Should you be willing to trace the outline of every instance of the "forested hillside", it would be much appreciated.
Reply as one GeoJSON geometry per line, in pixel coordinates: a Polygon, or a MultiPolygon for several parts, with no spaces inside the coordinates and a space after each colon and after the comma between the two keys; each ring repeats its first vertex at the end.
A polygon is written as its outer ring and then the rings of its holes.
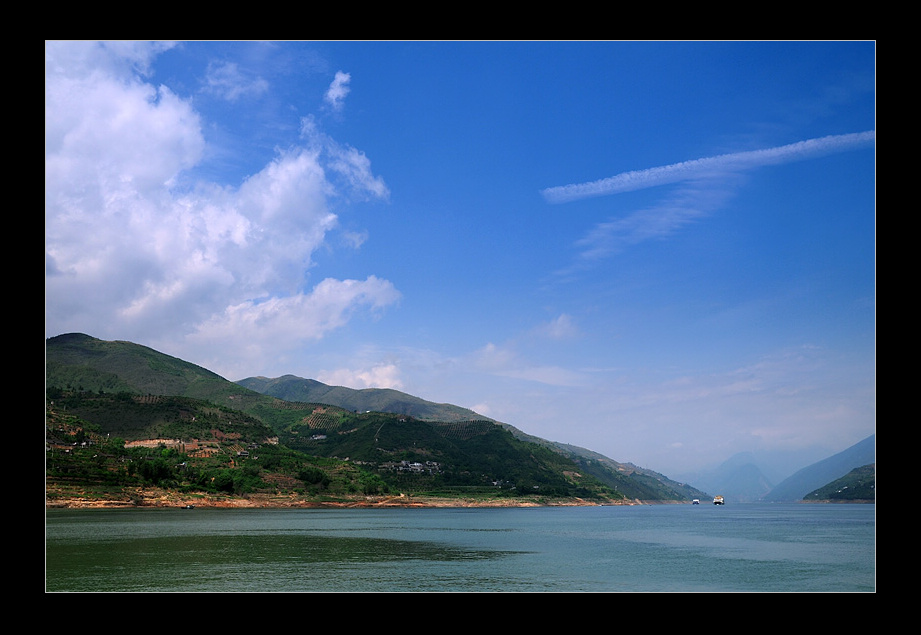
{"type": "Polygon", "coordinates": [[[627,496],[588,473],[559,452],[518,438],[492,420],[426,421],[395,413],[356,412],[328,404],[291,402],[250,391],[200,367],[129,342],[106,342],[75,333],[46,341],[46,374],[48,479],[73,481],[79,474],[88,482],[121,486],[151,484],[181,489],[219,490],[239,494],[286,491],[303,495],[379,494],[401,492],[518,497],[582,498],[602,502],[623,502],[627,496]]]}
{"type": "Polygon", "coordinates": [[[828,501],[833,502],[857,502],[876,501],[876,467],[875,463],[854,469],[844,476],[804,496],[803,501],[810,502],[828,501]]]}
{"type": "Polygon", "coordinates": [[[449,404],[435,403],[394,390],[382,389],[369,389],[357,390],[323,384],[318,381],[288,375],[273,379],[258,376],[237,382],[245,387],[290,402],[317,401],[360,413],[368,411],[408,415],[418,419],[443,423],[455,422],[461,425],[468,425],[472,422],[491,422],[507,430],[518,440],[536,445],[560,454],[577,466],[579,473],[592,476],[608,487],[633,500],[658,501],[689,501],[695,498],[705,498],[707,494],[687,484],[676,482],[659,473],[639,468],[629,463],[620,463],[593,451],[566,444],[546,440],[526,433],[516,427],[489,419],[470,410],[449,404]]]}

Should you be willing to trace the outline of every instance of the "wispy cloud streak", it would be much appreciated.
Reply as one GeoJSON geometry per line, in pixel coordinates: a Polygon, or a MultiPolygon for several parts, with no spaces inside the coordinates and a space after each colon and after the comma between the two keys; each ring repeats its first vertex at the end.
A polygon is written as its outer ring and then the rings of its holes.
{"type": "Polygon", "coordinates": [[[687,161],[670,165],[622,173],[611,177],[591,182],[553,187],[542,190],[541,193],[547,202],[555,204],[569,202],[586,198],[620,193],[710,176],[724,172],[737,172],[767,165],[778,164],[808,159],[863,147],[875,143],[875,130],[866,132],[827,136],[772,148],[727,154],[687,161]]]}

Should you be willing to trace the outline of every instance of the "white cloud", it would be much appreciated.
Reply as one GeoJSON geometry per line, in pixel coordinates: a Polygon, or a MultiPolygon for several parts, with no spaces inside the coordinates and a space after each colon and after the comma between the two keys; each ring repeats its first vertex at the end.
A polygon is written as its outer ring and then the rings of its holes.
{"type": "Polygon", "coordinates": [[[541,193],[549,203],[560,203],[677,183],[685,184],[654,205],[595,225],[576,245],[579,250],[576,262],[556,273],[557,277],[565,277],[600,260],[641,242],[667,237],[689,224],[716,211],[732,196],[745,172],[762,166],[803,160],[864,147],[875,142],[875,131],[829,136],[762,150],[727,154],[643,170],[627,172],[603,180],[544,189],[541,193]]]}
{"type": "Polygon", "coordinates": [[[242,71],[236,63],[228,62],[210,62],[205,75],[203,91],[216,95],[228,101],[234,102],[243,96],[264,94],[268,91],[269,85],[267,81],[260,77],[252,77],[242,71]]]}
{"type": "Polygon", "coordinates": [[[321,371],[317,373],[317,380],[329,385],[338,386],[344,386],[356,389],[375,388],[386,388],[400,390],[404,387],[400,377],[400,369],[393,363],[375,365],[370,368],[357,370],[349,369],[339,369],[332,371],[321,371]]]}
{"type": "Polygon", "coordinates": [[[731,173],[769,165],[801,160],[862,147],[875,142],[875,131],[829,136],[761,150],[733,153],[693,160],[670,165],[623,173],[598,181],[547,188],[541,192],[549,203],[562,203],[592,197],[632,191],[661,185],[731,173]]]}
{"type": "MultiPolygon", "coordinates": [[[[339,221],[333,207],[352,196],[382,200],[389,194],[382,180],[372,174],[369,158],[357,150],[343,147],[312,129],[303,146],[279,151],[271,162],[241,183],[199,183],[181,190],[176,186],[182,174],[199,164],[207,153],[200,113],[166,87],[150,85],[142,74],[165,45],[134,43],[50,42],[46,44],[45,120],[46,124],[46,332],[50,335],[73,331],[148,343],[185,340],[186,345],[219,347],[251,360],[256,353],[271,357],[288,346],[317,339],[344,325],[356,310],[375,310],[394,304],[400,296],[391,283],[371,275],[364,280],[324,280],[305,293],[313,255],[339,221]]],[[[212,68],[211,85],[229,98],[262,88],[258,80],[241,88],[238,69],[226,64],[212,68]]],[[[187,356],[173,347],[173,354],[196,360],[209,356],[205,348],[187,356]]]]}
{"type": "Polygon", "coordinates": [[[360,232],[349,231],[345,231],[342,236],[344,243],[353,248],[356,249],[360,248],[368,239],[368,232],[364,231],[360,232]]]}
{"type": "Polygon", "coordinates": [[[488,417],[491,416],[491,409],[488,403],[479,403],[473,405],[470,409],[477,413],[488,417]]]}
{"type": "Polygon", "coordinates": [[[46,78],[67,76],[76,77],[86,77],[99,73],[128,79],[137,74],[144,76],[148,75],[150,66],[156,56],[175,46],[175,42],[153,41],[112,41],[90,42],[79,40],[46,41],[45,48],[46,78]]]}
{"type": "Polygon", "coordinates": [[[52,202],[62,206],[70,213],[86,213],[87,209],[123,204],[140,191],[148,191],[168,186],[180,171],[192,167],[201,159],[205,147],[198,113],[165,87],[157,87],[113,74],[56,74],[46,77],[45,103],[46,107],[45,131],[46,171],[46,193],[56,197],[52,202]]]}
{"type": "Polygon", "coordinates": [[[228,307],[197,327],[188,339],[196,341],[234,342],[242,338],[250,346],[261,341],[287,342],[287,346],[294,347],[307,340],[320,339],[329,332],[344,325],[353,311],[362,306],[378,309],[394,304],[400,295],[390,282],[370,276],[365,281],[325,279],[310,292],[281,297],[272,297],[262,301],[251,300],[228,307]]]}
{"type": "Polygon", "coordinates": [[[582,373],[554,365],[536,364],[521,357],[516,351],[509,347],[500,347],[490,343],[474,352],[471,358],[473,365],[480,371],[497,376],[556,386],[565,386],[572,387],[581,386],[586,383],[586,378],[582,373]]]}
{"type": "Polygon", "coordinates": [[[300,135],[306,145],[323,158],[324,162],[328,167],[327,179],[337,178],[341,186],[338,193],[348,192],[354,197],[360,200],[374,199],[389,200],[390,192],[383,178],[372,174],[370,160],[363,152],[345,144],[341,144],[321,132],[314,116],[305,116],[300,121],[300,135]]]}
{"type": "Polygon", "coordinates": [[[330,167],[345,178],[355,192],[363,192],[375,198],[388,199],[389,191],[382,178],[373,175],[370,168],[370,161],[362,152],[351,147],[336,145],[331,145],[329,151],[331,156],[330,167]]]}
{"type": "Polygon", "coordinates": [[[333,81],[325,94],[325,101],[335,110],[340,110],[343,105],[343,101],[350,91],[349,85],[351,78],[350,74],[338,70],[333,81]]]}
{"type": "Polygon", "coordinates": [[[687,186],[656,205],[596,224],[586,235],[574,244],[580,250],[577,262],[565,271],[570,272],[645,241],[664,238],[671,235],[687,225],[717,210],[731,195],[726,183],[734,178],[720,179],[718,183],[699,183],[697,187],[687,186]]]}
{"type": "Polygon", "coordinates": [[[567,314],[561,314],[556,318],[547,323],[540,325],[535,329],[535,333],[540,336],[555,340],[568,339],[578,335],[578,329],[575,325],[571,316],[567,314]]]}

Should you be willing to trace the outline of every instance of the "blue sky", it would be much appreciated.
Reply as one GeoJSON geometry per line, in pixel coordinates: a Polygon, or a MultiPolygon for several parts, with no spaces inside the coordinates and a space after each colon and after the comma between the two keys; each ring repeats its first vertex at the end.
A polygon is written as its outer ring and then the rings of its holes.
{"type": "Polygon", "coordinates": [[[875,433],[875,65],[875,42],[48,42],[45,47],[46,337],[68,332],[137,342],[208,368],[229,379],[290,374],[355,388],[393,387],[430,400],[462,405],[546,439],[578,445],[673,476],[708,467],[742,451],[766,458],[793,455],[803,466],[875,433]]]}

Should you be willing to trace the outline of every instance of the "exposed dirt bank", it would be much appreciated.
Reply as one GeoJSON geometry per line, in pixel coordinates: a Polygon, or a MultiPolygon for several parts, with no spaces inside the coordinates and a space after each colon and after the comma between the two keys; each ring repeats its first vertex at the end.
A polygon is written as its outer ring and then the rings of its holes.
{"type": "MultiPolygon", "coordinates": [[[[244,496],[230,496],[203,494],[183,494],[166,490],[143,488],[97,494],[48,486],[46,490],[46,508],[159,508],[168,507],[221,508],[344,508],[473,507],[531,507],[554,506],[599,506],[602,502],[579,499],[561,499],[459,498],[448,498],[404,495],[384,496],[358,496],[350,498],[322,499],[305,499],[296,495],[255,494],[244,496]]],[[[628,505],[643,504],[637,501],[611,501],[604,501],[603,505],[628,505]]]]}

